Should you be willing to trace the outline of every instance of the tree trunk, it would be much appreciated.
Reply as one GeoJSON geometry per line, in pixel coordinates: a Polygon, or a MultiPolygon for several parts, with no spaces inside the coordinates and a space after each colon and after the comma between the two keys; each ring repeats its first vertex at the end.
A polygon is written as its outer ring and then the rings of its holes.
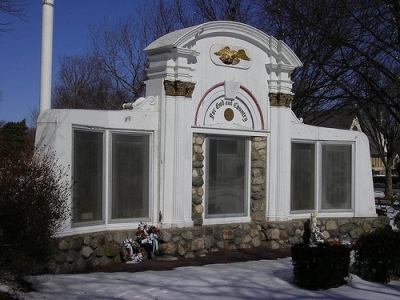
{"type": "Polygon", "coordinates": [[[391,165],[387,164],[385,167],[386,172],[385,183],[385,197],[388,198],[392,198],[393,196],[392,178],[392,172],[391,165]]]}

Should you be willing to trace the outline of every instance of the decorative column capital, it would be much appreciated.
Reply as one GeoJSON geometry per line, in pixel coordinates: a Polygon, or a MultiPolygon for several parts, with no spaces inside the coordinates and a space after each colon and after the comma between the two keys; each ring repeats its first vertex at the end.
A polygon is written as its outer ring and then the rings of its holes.
{"type": "Polygon", "coordinates": [[[164,83],[164,88],[167,96],[183,96],[187,98],[192,98],[192,94],[195,87],[195,83],[189,82],[177,81],[173,81],[165,80],[164,83]]]}
{"type": "Polygon", "coordinates": [[[291,103],[293,99],[293,95],[289,94],[277,93],[271,93],[269,94],[270,104],[272,106],[282,106],[290,108],[291,107],[291,103]]]}

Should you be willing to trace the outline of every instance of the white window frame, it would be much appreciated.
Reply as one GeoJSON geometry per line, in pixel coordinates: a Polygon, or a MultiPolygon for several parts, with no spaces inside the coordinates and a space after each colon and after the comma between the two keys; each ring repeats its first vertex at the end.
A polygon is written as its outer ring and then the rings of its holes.
{"type": "MultiPolygon", "coordinates": [[[[291,150],[294,143],[301,144],[314,145],[314,189],[313,194],[314,192],[313,206],[314,208],[310,211],[314,211],[317,209],[318,205],[318,188],[319,190],[318,184],[318,180],[319,176],[318,171],[318,158],[317,154],[318,150],[318,143],[317,143],[313,141],[292,141],[291,144],[291,150]]],[[[292,210],[291,203],[292,205],[292,200],[290,197],[290,212],[294,214],[303,213],[307,213],[311,210],[303,210],[305,209],[299,210],[292,210]]],[[[292,160],[292,150],[291,153],[291,157],[290,157],[292,160]]],[[[291,190],[292,189],[292,185],[290,185],[291,190]]],[[[292,175],[292,171],[290,174],[292,175]]]]}
{"type": "Polygon", "coordinates": [[[333,213],[337,212],[354,212],[355,190],[354,186],[355,180],[355,142],[337,141],[320,141],[318,148],[319,153],[318,154],[318,163],[319,167],[317,168],[318,190],[317,197],[318,195],[318,212],[322,213],[333,212],[333,213]],[[322,146],[324,145],[351,146],[351,181],[350,188],[351,186],[350,209],[340,209],[336,208],[328,209],[322,209],[322,146]]]}
{"type": "MultiPolygon", "coordinates": [[[[292,198],[290,201],[290,213],[294,215],[300,214],[309,213],[313,211],[320,213],[335,213],[350,212],[354,212],[355,206],[355,190],[354,186],[355,180],[355,143],[351,141],[337,141],[305,140],[292,140],[291,145],[294,143],[311,144],[315,144],[315,163],[314,170],[315,174],[314,181],[314,210],[292,210],[291,205],[292,198]],[[351,209],[322,209],[322,146],[324,145],[351,146],[351,196],[350,201],[351,209]]],[[[289,186],[292,188],[292,185],[289,186]]]]}
{"type": "Polygon", "coordinates": [[[206,133],[205,137],[204,146],[204,153],[207,153],[204,157],[204,170],[205,178],[207,178],[209,173],[208,166],[208,148],[210,138],[218,138],[230,140],[234,140],[243,139],[245,142],[245,190],[244,194],[245,208],[245,212],[242,214],[229,214],[211,215],[207,215],[208,195],[208,183],[207,179],[204,182],[204,210],[203,215],[204,225],[213,224],[222,224],[231,223],[246,222],[250,221],[250,208],[251,174],[251,135],[225,135],[221,133],[212,132],[210,133],[206,133]]]}
{"type": "Polygon", "coordinates": [[[108,191],[107,194],[107,215],[108,223],[136,223],[140,221],[149,222],[151,221],[153,202],[150,200],[153,199],[152,194],[152,158],[151,154],[149,154],[148,168],[148,207],[148,217],[129,218],[119,219],[112,219],[112,192],[113,183],[112,172],[112,155],[113,151],[112,147],[113,143],[113,135],[146,136],[148,137],[149,145],[149,153],[153,151],[152,134],[149,132],[125,131],[109,130],[108,135],[108,149],[108,157],[107,155],[108,164],[107,173],[108,171],[107,182],[108,191]]]}
{"type": "MultiPolygon", "coordinates": [[[[74,218],[74,214],[72,213],[71,227],[82,227],[98,225],[103,225],[107,222],[105,217],[106,215],[105,195],[106,187],[106,179],[105,175],[106,171],[105,167],[106,151],[105,147],[104,147],[106,139],[106,129],[96,128],[90,129],[79,127],[73,127],[72,141],[72,145],[74,145],[75,136],[75,132],[79,131],[80,132],[97,133],[101,133],[103,137],[102,140],[102,156],[103,154],[102,160],[103,164],[102,167],[103,171],[102,178],[102,200],[101,198],[102,204],[102,215],[101,220],[91,221],[81,221],[75,222],[73,218],[74,218]]],[[[75,158],[75,154],[73,151],[72,160],[71,173],[73,177],[75,164],[74,160],[75,158]]],[[[72,198],[72,204],[71,209],[74,210],[74,198],[72,198]]],[[[72,146],[72,150],[75,148],[72,146]]],[[[74,195],[74,192],[71,194],[74,195]]],[[[74,180],[74,178],[71,179],[74,180]]]]}
{"type": "MultiPolygon", "coordinates": [[[[103,183],[102,190],[102,220],[97,221],[79,222],[74,222],[72,219],[71,228],[81,228],[100,225],[105,226],[113,224],[129,223],[133,223],[141,221],[147,222],[151,222],[153,214],[152,213],[154,205],[154,193],[153,188],[154,184],[153,179],[153,168],[154,164],[152,155],[154,147],[154,136],[152,131],[140,131],[120,130],[97,127],[93,127],[89,128],[76,125],[72,127],[72,141],[74,141],[74,135],[75,131],[95,132],[99,132],[103,133],[102,150],[103,148],[103,170],[102,179],[103,183]],[[112,134],[121,134],[143,136],[148,136],[149,148],[149,155],[148,190],[149,196],[148,218],[142,218],[112,219],[111,213],[112,203],[112,134]]],[[[72,157],[72,164],[71,171],[73,175],[73,169],[74,163],[73,159],[75,154],[73,152],[72,157]]],[[[72,204],[72,210],[73,208],[73,202],[72,204]]]]}

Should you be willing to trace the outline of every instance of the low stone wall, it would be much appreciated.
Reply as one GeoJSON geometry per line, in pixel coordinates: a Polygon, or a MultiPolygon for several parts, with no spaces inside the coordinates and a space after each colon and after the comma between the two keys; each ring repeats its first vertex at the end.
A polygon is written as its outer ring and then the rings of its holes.
{"type": "MultiPolygon", "coordinates": [[[[175,228],[161,229],[161,235],[159,247],[158,259],[185,258],[205,255],[210,252],[226,249],[232,250],[241,248],[262,247],[273,249],[288,247],[302,241],[305,220],[295,220],[297,221],[274,222],[257,222],[242,224],[199,226],[188,228],[175,228]]],[[[49,266],[50,273],[71,273],[84,270],[92,267],[121,261],[120,252],[124,239],[128,237],[134,237],[136,230],[128,231],[104,232],[59,238],[57,253],[49,266]]],[[[318,225],[324,238],[330,242],[337,242],[344,238],[348,239],[357,240],[362,234],[371,232],[377,228],[389,224],[389,219],[385,216],[375,218],[340,218],[318,219],[318,225]]]]}

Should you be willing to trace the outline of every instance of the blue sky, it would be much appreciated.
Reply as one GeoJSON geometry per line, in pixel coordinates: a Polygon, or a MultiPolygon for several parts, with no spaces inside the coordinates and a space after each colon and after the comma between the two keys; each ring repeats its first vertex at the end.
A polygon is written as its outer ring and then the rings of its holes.
{"type": "MultiPolygon", "coordinates": [[[[39,107],[41,32],[42,0],[29,0],[25,10],[26,17],[24,21],[14,17],[2,14],[0,16],[0,22],[13,21],[10,26],[13,30],[0,34],[0,90],[2,95],[0,99],[0,121],[17,122],[26,119],[29,126],[31,111],[39,107]]],[[[139,4],[155,2],[155,0],[55,0],[54,12],[53,61],[53,86],[54,84],[54,77],[59,69],[59,59],[64,56],[70,56],[84,54],[89,48],[88,34],[90,26],[99,27],[103,22],[104,18],[114,21],[127,18],[135,14],[135,9],[139,4]]]]}

